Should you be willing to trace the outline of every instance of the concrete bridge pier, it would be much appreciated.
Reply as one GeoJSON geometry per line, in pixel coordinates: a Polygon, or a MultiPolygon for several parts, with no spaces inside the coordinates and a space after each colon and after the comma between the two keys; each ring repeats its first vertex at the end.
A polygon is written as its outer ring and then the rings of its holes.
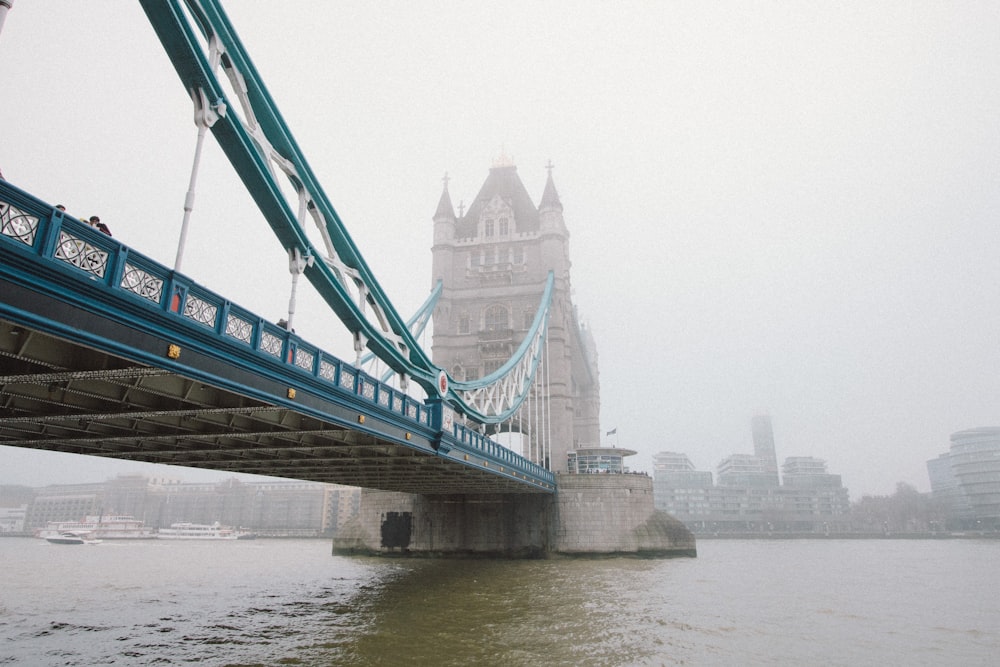
{"type": "Polygon", "coordinates": [[[647,557],[696,556],[695,538],[681,522],[653,507],[652,480],[644,475],[558,474],[558,494],[480,494],[420,495],[363,489],[359,517],[340,528],[333,542],[334,554],[395,555],[450,557],[544,558],[556,555],[577,556],[617,555],[647,557]]]}
{"type": "Polygon", "coordinates": [[[554,506],[554,497],[547,494],[467,494],[421,495],[363,489],[359,517],[339,529],[334,541],[334,554],[449,556],[466,556],[512,558],[538,558],[547,555],[554,506]]]}

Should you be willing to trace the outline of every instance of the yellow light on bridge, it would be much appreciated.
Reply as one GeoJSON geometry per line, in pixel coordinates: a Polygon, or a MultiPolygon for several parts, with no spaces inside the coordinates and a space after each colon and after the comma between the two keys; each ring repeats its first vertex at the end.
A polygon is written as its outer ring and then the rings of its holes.
{"type": "Polygon", "coordinates": [[[173,344],[168,345],[167,354],[168,358],[175,360],[179,358],[181,353],[181,349],[179,345],[173,344]]]}

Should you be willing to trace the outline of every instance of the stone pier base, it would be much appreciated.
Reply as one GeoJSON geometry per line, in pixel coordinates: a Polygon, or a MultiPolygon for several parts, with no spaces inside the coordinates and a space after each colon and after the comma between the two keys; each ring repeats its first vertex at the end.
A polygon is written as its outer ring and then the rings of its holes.
{"type": "Polygon", "coordinates": [[[644,475],[618,474],[558,474],[557,479],[558,494],[556,499],[558,519],[554,534],[553,552],[565,555],[626,555],[648,557],[696,556],[696,544],[694,536],[684,524],[667,513],[654,508],[652,479],[644,475]]]}
{"type": "Polygon", "coordinates": [[[651,478],[641,475],[590,475],[560,474],[557,478],[558,494],[419,495],[363,489],[359,517],[339,528],[332,547],[335,554],[402,555],[453,557],[541,558],[556,555],[579,556],[619,555],[650,557],[696,556],[695,536],[670,515],[654,509],[651,478]]]}

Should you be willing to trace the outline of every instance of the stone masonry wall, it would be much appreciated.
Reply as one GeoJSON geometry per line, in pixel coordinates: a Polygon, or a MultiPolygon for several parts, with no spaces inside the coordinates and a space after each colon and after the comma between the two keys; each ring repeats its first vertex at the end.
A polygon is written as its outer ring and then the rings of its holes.
{"type": "Polygon", "coordinates": [[[537,558],[556,554],[575,555],[695,556],[695,538],[680,521],[654,508],[651,478],[639,475],[592,475],[560,474],[557,479],[559,491],[555,497],[541,494],[447,495],[424,496],[364,489],[358,519],[338,529],[333,548],[336,554],[363,554],[537,558]]]}
{"type": "Polygon", "coordinates": [[[334,551],[338,553],[403,554],[434,556],[486,556],[516,558],[544,557],[548,551],[553,497],[543,494],[421,495],[363,490],[359,518],[339,530],[334,540],[334,551]]]}
{"type": "Polygon", "coordinates": [[[612,554],[651,556],[693,556],[697,554],[694,535],[679,521],[654,507],[652,479],[644,475],[600,474],[559,474],[557,478],[557,525],[553,540],[553,552],[567,555],[612,554]]]}

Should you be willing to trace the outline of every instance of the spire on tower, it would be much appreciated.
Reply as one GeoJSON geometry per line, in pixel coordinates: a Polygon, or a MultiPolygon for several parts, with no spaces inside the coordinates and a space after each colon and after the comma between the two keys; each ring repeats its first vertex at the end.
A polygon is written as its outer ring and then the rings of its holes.
{"type": "Polygon", "coordinates": [[[538,209],[554,208],[562,212],[563,208],[553,180],[552,173],[554,166],[550,159],[545,166],[548,172],[547,180],[540,204],[538,209]]]}
{"type": "Polygon", "coordinates": [[[455,220],[454,209],[450,197],[448,189],[448,184],[450,177],[446,171],[442,181],[444,185],[442,194],[434,216],[435,221],[441,218],[455,220]]]}

